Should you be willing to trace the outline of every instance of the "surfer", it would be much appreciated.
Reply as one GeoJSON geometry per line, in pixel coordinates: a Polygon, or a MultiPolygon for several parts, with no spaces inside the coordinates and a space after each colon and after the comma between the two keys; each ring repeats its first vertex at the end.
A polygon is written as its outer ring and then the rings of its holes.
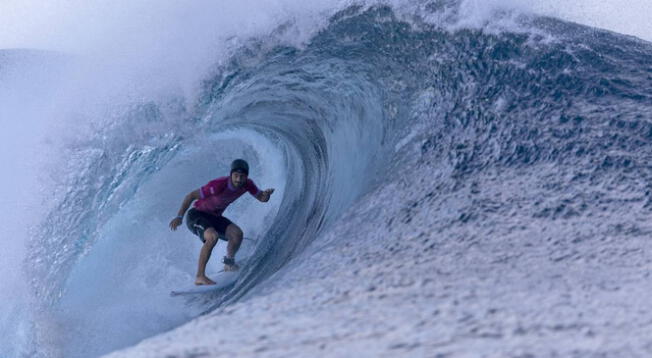
{"type": "Polygon", "coordinates": [[[240,268],[235,262],[235,255],[239,248],[243,239],[242,229],[222,215],[227,207],[244,193],[248,192],[261,202],[268,202],[274,189],[259,190],[252,180],[248,178],[249,166],[245,160],[237,159],[232,162],[230,175],[215,179],[198,189],[186,195],[177,216],[168,224],[173,231],[182,223],[184,214],[188,211],[186,218],[186,224],[190,231],[201,239],[203,243],[199,258],[195,285],[211,285],[216,283],[205,275],[206,265],[217,242],[218,238],[227,241],[227,253],[223,260],[225,271],[235,271],[240,268]],[[188,209],[195,200],[193,208],[188,209]]]}

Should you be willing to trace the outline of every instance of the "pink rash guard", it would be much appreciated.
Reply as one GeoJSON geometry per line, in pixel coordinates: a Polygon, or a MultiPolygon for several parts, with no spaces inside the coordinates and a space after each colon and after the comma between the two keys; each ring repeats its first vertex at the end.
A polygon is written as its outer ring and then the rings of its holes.
{"type": "Polygon", "coordinates": [[[194,204],[194,208],[200,211],[206,212],[217,216],[221,216],[223,212],[229,205],[246,192],[249,192],[252,196],[256,196],[261,192],[251,179],[248,179],[243,187],[237,189],[232,185],[229,175],[212,180],[199,189],[200,197],[194,204]]]}

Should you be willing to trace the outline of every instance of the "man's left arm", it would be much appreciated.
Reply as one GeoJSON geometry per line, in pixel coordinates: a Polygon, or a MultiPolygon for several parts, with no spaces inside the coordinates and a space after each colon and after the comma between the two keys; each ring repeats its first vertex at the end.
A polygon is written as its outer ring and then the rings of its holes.
{"type": "Polygon", "coordinates": [[[261,191],[258,188],[253,181],[254,180],[248,179],[246,186],[247,191],[258,200],[262,202],[266,202],[270,200],[271,195],[274,191],[274,189],[272,188],[261,191]]]}
{"type": "Polygon", "coordinates": [[[274,191],[273,187],[272,189],[268,189],[261,191],[256,195],[255,196],[256,199],[262,202],[266,202],[270,200],[271,195],[274,191]]]}

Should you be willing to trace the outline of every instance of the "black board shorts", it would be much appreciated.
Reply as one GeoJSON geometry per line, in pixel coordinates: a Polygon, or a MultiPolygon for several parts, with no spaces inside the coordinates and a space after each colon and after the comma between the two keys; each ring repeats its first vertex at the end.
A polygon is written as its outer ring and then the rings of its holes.
{"type": "Polygon", "coordinates": [[[204,235],[205,230],[211,227],[217,231],[219,238],[225,241],[228,241],[225,234],[226,228],[232,223],[228,218],[221,216],[217,216],[192,208],[186,213],[186,223],[189,230],[200,238],[202,242],[205,242],[204,235]]]}

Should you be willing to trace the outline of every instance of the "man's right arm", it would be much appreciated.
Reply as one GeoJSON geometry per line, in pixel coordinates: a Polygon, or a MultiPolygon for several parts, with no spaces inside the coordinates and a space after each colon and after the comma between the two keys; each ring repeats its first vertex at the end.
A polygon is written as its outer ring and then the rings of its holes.
{"type": "Polygon", "coordinates": [[[171,221],[169,226],[172,230],[176,230],[177,227],[182,223],[182,219],[184,215],[194,200],[200,199],[200,189],[191,192],[185,197],[176,217],[171,221]]]}
{"type": "Polygon", "coordinates": [[[186,212],[194,200],[196,200],[200,198],[200,189],[198,189],[191,192],[185,197],[180,209],[178,213],[178,217],[183,217],[183,216],[186,212]]]}

